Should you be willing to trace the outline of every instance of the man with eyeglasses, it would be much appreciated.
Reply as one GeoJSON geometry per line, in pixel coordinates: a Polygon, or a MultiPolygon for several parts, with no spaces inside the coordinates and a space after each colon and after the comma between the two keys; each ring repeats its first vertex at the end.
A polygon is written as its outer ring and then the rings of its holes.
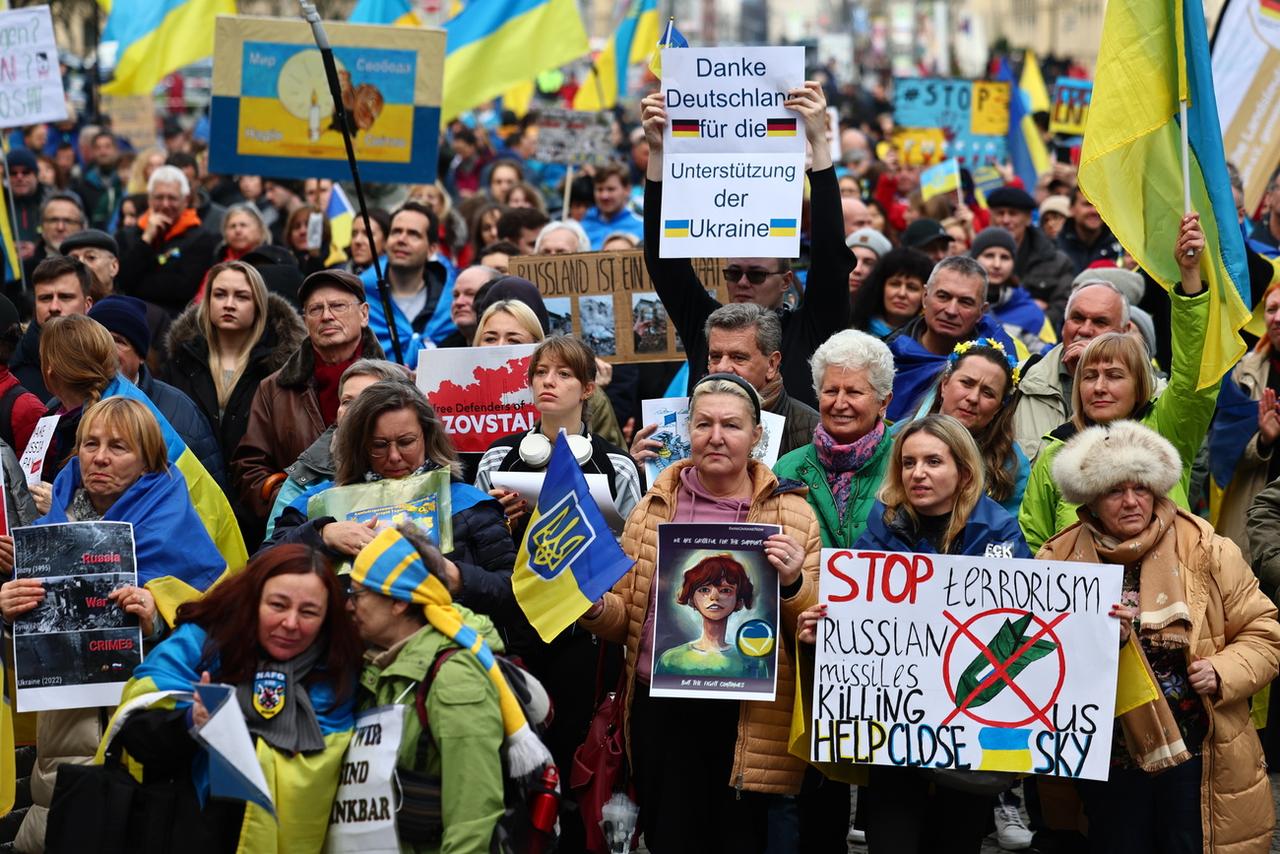
{"type": "MultiPolygon", "coordinates": [[[[432,209],[420,203],[409,201],[392,213],[385,243],[387,281],[390,289],[392,318],[398,331],[404,361],[408,366],[416,365],[419,350],[438,345],[456,330],[450,316],[455,269],[437,253],[438,219],[432,209]]],[[[389,325],[381,301],[377,298],[374,269],[370,268],[360,276],[373,301],[368,303],[370,327],[384,351],[393,357],[389,325]]]]}
{"type": "Polygon", "coordinates": [[[343,372],[360,358],[383,359],[383,350],[369,328],[369,310],[362,281],[352,274],[337,270],[326,270],[313,273],[304,280],[298,293],[308,337],[281,368],[264,379],[255,393],[244,437],[234,453],[231,464],[233,479],[247,510],[264,520],[286,475],[285,467],[291,465],[337,417],[339,402],[339,382],[343,372]]]}
{"type": "MultiPolygon", "coordinates": [[[[826,136],[826,99],[819,84],[808,80],[802,88],[790,90],[785,106],[803,116],[806,136],[813,153],[809,175],[811,191],[810,265],[802,302],[793,309],[783,299],[797,281],[788,258],[728,258],[722,270],[731,303],[750,302],[778,313],[782,328],[782,380],[787,394],[811,407],[818,405],[808,360],[817,347],[834,333],[848,327],[850,321],[849,276],[857,261],[844,242],[844,225],[840,194],[826,136]]],[[[645,264],[658,294],[685,347],[689,368],[689,390],[707,372],[708,343],[704,328],[707,319],[721,304],[707,292],[689,259],[659,258],[663,181],[663,131],[667,118],[663,93],[653,93],[642,100],[643,127],[650,146],[644,206],[645,264]]]]}
{"type": "Polygon", "coordinates": [[[46,197],[40,212],[40,242],[32,254],[23,261],[25,275],[29,283],[36,267],[47,258],[57,255],[62,242],[71,235],[85,229],[85,217],[78,197],[68,192],[56,192],[46,197]]]}

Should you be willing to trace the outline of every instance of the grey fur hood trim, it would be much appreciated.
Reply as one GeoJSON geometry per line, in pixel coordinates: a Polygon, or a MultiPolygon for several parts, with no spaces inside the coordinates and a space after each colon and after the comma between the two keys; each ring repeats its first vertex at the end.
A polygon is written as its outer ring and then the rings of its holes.
{"type": "Polygon", "coordinates": [[[1121,420],[1105,426],[1095,426],[1079,432],[1055,455],[1051,473],[1065,500],[1075,504],[1088,504],[1119,484],[1133,482],[1147,486],[1159,497],[1165,497],[1182,476],[1182,462],[1174,446],[1153,430],[1135,421],[1121,420]]]}
{"type": "MultiPolygon", "coordinates": [[[[287,300],[277,294],[269,292],[267,302],[267,331],[274,332],[275,342],[270,351],[261,361],[267,374],[279,370],[307,337],[306,328],[297,312],[287,300]]],[[[200,305],[192,304],[173,321],[167,336],[166,349],[170,357],[176,358],[183,349],[193,349],[202,359],[208,355],[208,342],[203,340],[197,316],[200,305]]]]}

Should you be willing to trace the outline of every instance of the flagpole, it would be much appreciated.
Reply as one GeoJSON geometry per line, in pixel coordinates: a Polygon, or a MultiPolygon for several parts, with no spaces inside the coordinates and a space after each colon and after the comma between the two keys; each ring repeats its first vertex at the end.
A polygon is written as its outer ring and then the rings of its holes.
{"type": "Polygon", "coordinates": [[[1189,142],[1187,103],[1186,98],[1179,101],[1181,132],[1181,156],[1184,208],[1184,213],[1189,213],[1193,211],[1191,198],[1189,142]]]}
{"type": "Polygon", "coordinates": [[[314,3],[300,0],[303,17],[311,26],[316,45],[321,54],[328,85],[334,106],[334,114],[345,145],[346,155],[366,232],[369,237],[376,284],[390,336],[395,361],[401,364],[405,363],[388,287],[372,237],[373,232],[356,159],[347,115],[343,102],[333,54],[319,14],[314,3]]]}
{"type": "MultiPolygon", "coordinates": [[[[0,145],[0,172],[3,176],[3,184],[0,188],[0,193],[5,196],[9,207],[10,229],[15,255],[17,259],[17,280],[19,281],[24,300],[27,292],[27,286],[25,275],[24,260],[18,251],[19,236],[16,204],[7,163],[7,151],[5,146],[0,145]]],[[[0,235],[1,242],[4,235],[0,235]]],[[[0,252],[4,248],[0,246],[0,252]]]]}
{"type": "Polygon", "coordinates": [[[569,213],[570,208],[571,190],[572,183],[574,179],[574,166],[571,162],[567,168],[565,179],[562,201],[561,219],[566,220],[570,218],[569,213]]]}

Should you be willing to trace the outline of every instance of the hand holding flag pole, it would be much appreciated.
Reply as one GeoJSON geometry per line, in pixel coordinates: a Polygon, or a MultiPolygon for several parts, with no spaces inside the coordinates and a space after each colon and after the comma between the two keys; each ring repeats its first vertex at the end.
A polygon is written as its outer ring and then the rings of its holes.
{"type": "MultiPolygon", "coordinates": [[[[321,54],[328,85],[333,102],[335,119],[344,141],[346,154],[366,234],[373,235],[371,223],[355,156],[348,118],[343,100],[332,50],[315,4],[306,0],[300,0],[302,16],[311,26],[317,48],[321,54]]],[[[389,291],[377,252],[373,251],[372,258],[377,288],[391,339],[394,358],[397,363],[405,364],[397,327],[394,318],[389,291]]]]}

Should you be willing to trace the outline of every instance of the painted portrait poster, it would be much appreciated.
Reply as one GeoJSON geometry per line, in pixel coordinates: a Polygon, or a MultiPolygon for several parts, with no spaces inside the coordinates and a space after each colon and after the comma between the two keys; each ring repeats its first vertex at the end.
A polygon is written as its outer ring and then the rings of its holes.
{"type": "Polygon", "coordinates": [[[775,698],[779,628],[779,589],[777,572],[764,555],[764,539],[780,531],[779,526],[755,524],[666,524],[659,526],[651,688],[651,696],[771,701],[775,698]]]}

